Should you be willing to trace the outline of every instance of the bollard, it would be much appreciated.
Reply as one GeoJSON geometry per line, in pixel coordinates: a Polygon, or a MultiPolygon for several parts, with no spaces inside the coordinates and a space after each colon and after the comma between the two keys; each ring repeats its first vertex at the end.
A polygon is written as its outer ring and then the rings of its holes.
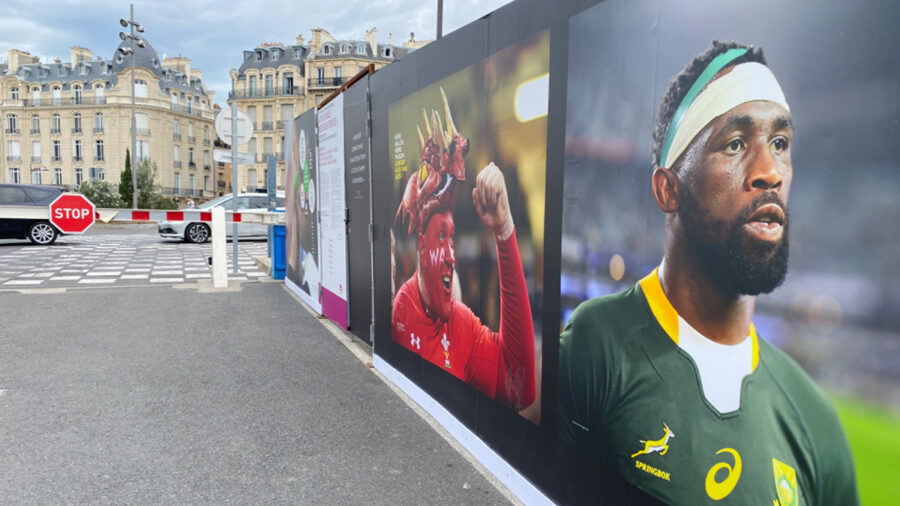
{"type": "Polygon", "coordinates": [[[212,266],[213,286],[217,288],[224,288],[228,286],[226,264],[227,260],[225,235],[225,210],[221,207],[214,207],[212,210],[212,266]]]}
{"type": "Polygon", "coordinates": [[[270,227],[273,232],[272,248],[274,253],[272,257],[272,275],[273,279],[278,280],[284,279],[286,267],[285,244],[285,225],[275,225],[270,227]]]}

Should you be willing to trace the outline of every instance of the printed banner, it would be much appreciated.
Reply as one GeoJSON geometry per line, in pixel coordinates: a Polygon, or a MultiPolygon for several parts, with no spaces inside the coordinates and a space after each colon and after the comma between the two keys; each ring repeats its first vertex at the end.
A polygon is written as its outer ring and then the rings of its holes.
{"type": "Polygon", "coordinates": [[[317,117],[318,133],[318,143],[320,214],[320,243],[322,251],[322,305],[323,313],[343,328],[348,327],[347,248],[347,223],[345,163],[344,152],[343,94],[340,94],[318,111],[317,117]]]}
{"type": "Polygon", "coordinates": [[[316,159],[316,128],[315,108],[302,114],[290,123],[290,130],[286,132],[286,138],[290,140],[286,147],[286,219],[287,265],[285,282],[308,304],[317,312],[321,313],[320,289],[321,285],[318,224],[319,217],[317,191],[318,177],[316,159]]]}

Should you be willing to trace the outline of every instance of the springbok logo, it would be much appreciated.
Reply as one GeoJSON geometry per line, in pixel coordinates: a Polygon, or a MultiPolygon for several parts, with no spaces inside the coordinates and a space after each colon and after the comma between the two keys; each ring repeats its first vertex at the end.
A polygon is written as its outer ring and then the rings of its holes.
{"type": "Polygon", "coordinates": [[[662,424],[664,430],[664,434],[662,438],[655,440],[639,440],[644,445],[643,449],[631,455],[631,458],[635,458],[639,455],[653,453],[657,452],[661,455],[665,455],[669,448],[668,443],[669,439],[675,437],[674,434],[664,421],[662,424]]]}

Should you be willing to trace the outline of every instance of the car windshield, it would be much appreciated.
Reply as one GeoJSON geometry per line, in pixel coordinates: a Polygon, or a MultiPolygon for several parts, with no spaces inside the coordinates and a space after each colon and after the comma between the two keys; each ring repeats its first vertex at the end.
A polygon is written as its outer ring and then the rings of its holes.
{"type": "Polygon", "coordinates": [[[198,206],[198,209],[210,209],[216,206],[222,205],[222,204],[230,201],[233,196],[229,194],[215,199],[198,206]]]}

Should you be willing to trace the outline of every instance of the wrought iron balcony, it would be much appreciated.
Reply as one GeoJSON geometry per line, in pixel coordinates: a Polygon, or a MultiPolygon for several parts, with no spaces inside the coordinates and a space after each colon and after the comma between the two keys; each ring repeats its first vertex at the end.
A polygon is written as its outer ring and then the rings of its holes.
{"type": "Polygon", "coordinates": [[[20,130],[17,128],[8,128],[5,130],[6,134],[20,134],[20,130]]]}
{"type": "Polygon", "coordinates": [[[78,162],[83,161],[83,157],[79,155],[75,155],[74,157],[73,155],[73,161],[74,161],[78,162]]]}
{"type": "Polygon", "coordinates": [[[182,167],[182,163],[180,160],[176,160],[173,162],[173,166],[176,168],[180,168],[182,167]]]}
{"type": "Polygon", "coordinates": [[[50,133],[53,134],[61,134],[61,128],[51,128],[50,133]]]}
{"type": "Polygon", "coordinates": [[[96,155],[95,154],[94,159],[95,162],[100,161],[104,161],[104,156],[102,155],[96,155]]]}
{"type": "Polygon", "coordinates": [[[196,137],[194,136],[188,136],[188,138],[187,138],[189,143],[196,143],[196,137]]]}
{"type": "Polygon", "coordinates": [[[34,135],[36,134],[40,134],[40,129],[38,128],[33,128],[30,130],[30,134],[34,135]]]}
{"type": "Polygon", "coordinates": [[[173,140],[181,140],[181,134],[179,133],[173,133],[173,140]]]}
{"type": "Polygon", "coordinates": [[[272,130],[275,124],[271,121],[264,121],[260,123],[261,127],[260,130],[272,130]]]}
{"type": "Polygon", "coordinates": [[[205,164],[204,167],[203,167],[205,171],[207,171],[211,170],[211,166],[209,164],[205,164]]]}
{"type": "Polygon", "coordinates": [[[249,90],[237,90],[229,92],[228,97],[229,100],[233,98],[241,99],[250,98],[262,98],[282,96],[297,96],[302,95],[302,89],[298,86],[292,87],[284,87],[259,90],[261,89],[249,90]]]}
{"type": "Polygon", "coordinates": [[[78,134],[82,133],[82,128],[80,127],[76,127],[72,128],[72,133],[74,134],[78,134]]]}
{"type": "Polygon", "coordinates": [[[54,155],[51,157],[51,161],[56,162],[61,162],[62,160],[61,156],[59,155],[54,155]]]}
{"type": "Polygon", "coordinates": [[[320,78],[308,78],[308,88],[336,88],[341,86],[350,80],[348,78],[340,77],[324,77],[320,78]]]}
{"type": "Polygon", "coordinates": [[[94,127],[93,129],[93,133],[103,133],[104,131],[103,127],[102,126],[100,127],[94,127]]]}
{"type": "Polygon", "coordinates": [[[211,145],[211,140],[207,138],[203,140],[203,145],[207,146],[211,145]]]}
{"type": "Polygon", "coordinates": [[[21,156],[19,155],[8,155],[7,157],[7,161],[12,162],[21,162],[21,156]]]}
{"type": "Polygon", "coordinates": [[[135,131],[137,135],[150,135],[150,129],[148,128],[137,128],[133,130],[135,131]]]}
{"type": "Polygon", "coordinates": [[[196,163],[193,161],[189,161],[188,163],[188,167],[191,169],[195,169],[196,167],[196,163]]]}
{"type": "Polygon", "coordinates": [[[41,161],[41,156],[32,156],[31,159],[32,163],[40,163],[41,161]]]}

